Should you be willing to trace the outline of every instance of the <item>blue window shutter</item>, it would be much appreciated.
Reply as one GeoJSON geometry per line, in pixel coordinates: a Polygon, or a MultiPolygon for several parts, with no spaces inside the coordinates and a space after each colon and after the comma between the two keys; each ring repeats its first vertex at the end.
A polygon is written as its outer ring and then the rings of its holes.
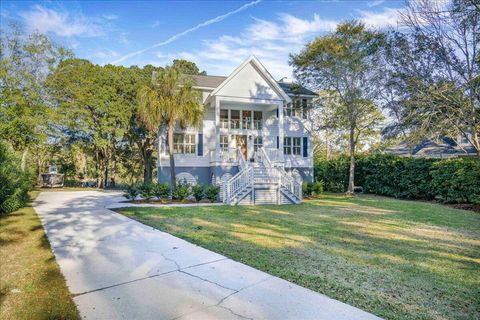
{"type": "Polygon", "coordinates": [[[279,135],[278,137],[277,135],[276,140],[277,150],[279,147],[279,135]]]}
{"type": "Polygon", "coordinates": [[[198,137],[198,156],[203,156],[203,134],[200,134],[199,132],[198,137]]]}
{"type": "Polygon", "coordinates": [[[278,119],[279,115],[279,110],[277,106],[276,112],[276,116],[278,119]]]}
{"type": "Polygon", "coordinates": [[[303,137],[303,157],[308,157],[308,137],[303,137]]]}

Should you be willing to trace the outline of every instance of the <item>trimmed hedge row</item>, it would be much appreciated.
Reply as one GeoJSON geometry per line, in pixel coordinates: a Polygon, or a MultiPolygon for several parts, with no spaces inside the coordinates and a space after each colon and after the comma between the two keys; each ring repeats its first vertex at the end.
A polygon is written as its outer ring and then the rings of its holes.
{"type": "Polygon", "coordinates": [[[217,202],[220,190],[220,187],[216,185],[191,185],[184,181],[178,181],[176,187],[172,190],[168,183],[153,183],[149,184],[141,183],[130,185],[124,190],[126,191],[124,195],[127,199],[134,200],[139,196],[144,200],[150,200],[154,198],[161,201],[165,201],[170,199],[183,201],[193,196],[197,202],[201,201],[203,199],[207,199],[211,202],[217,202]]]}
{"type": "MultiPolygon", "coordinates": [[[[466,158],[436,159],[413,158],[379,154],[374,154],[366,156],[359,156],[356,160],[355,185],[363,187],[365,192],[405,199],[429,199],[440,198],[443,202],[458,203],[480,203],[480,158],[476,157],[466,158]]],[[[317,162],[315,166],[315,179],[318,181],[322,180],[326,191],[335,192],[345,192],[348,185],[349,157],[343,156],[336,159],[317,162]]]]}
{"type": "Polygon", "coordinates": [[[13,152],[6,143],[0,141],[0,214],[6,214],[14,211],[24,206],[29,199],[28,192],[33,188],[34,180],[30,174],[23,172],[20,168],[20,160],[13,152]]]}

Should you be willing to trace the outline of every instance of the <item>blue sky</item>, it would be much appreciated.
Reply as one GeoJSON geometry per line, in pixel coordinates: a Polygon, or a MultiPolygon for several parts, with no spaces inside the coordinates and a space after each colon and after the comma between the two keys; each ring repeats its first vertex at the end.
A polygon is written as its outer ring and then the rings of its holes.
{"type": "Polygon", "coordinates": [[[151,64],[163,66],[171,63],[174,58],[183,58],[196,62],[201,69],[212,75],[227,75],[250,55],[255,54],[275,77],[291,76],[291,69],[288,65],[288,54],[299,52],[306,42],[335,28],[337,23],[354,18],[359,19],[372,27],[381,29],[397,25],[399,10],[405,5],[403,1],[385,1],[379,0],[357,1],[179,1],[175,2],[153,1],[1,1],[0,26],[5,30],[11,20],[22,22],[28,30],[38,30],[47,34],[58,43],[70,48],[76,56],[100,64],[112,63],[126,66],[151,64]]]}

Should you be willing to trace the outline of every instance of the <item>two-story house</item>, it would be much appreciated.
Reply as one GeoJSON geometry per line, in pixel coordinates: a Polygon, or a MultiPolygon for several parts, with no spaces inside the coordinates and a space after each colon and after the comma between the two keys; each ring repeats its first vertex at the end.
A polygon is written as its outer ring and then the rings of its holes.
{"type": "MultiPolygon", "coordinates": [[[[206,112],[201,127],[175,131],[174,138],[175,163],[177,180],[185,180],[190,183],[217,184],[221,185],[221,198],[224,203],[235,204],[301,203],[301,181],[313,181],[313,164],[311,135],[309,129],[309,109],[311,100],[317,96],[314,92],[293,83],[285,78],[277,82],[255,56],[251,56],[227,77],[219,76],[193,76],[196,89],[202,92],[206,112]]],[[[158,180],[163,181],[170,181],[170,170],[165,135],[159,140],[158,180]]]]}

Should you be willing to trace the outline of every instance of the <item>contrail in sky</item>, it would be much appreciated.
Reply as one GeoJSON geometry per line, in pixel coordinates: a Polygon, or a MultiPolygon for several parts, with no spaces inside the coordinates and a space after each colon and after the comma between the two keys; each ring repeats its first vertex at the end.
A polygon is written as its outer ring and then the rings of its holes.
{"type": "Polygon", "coordinates": [[[176,34],[172,36],[166,40],[155,44],[147,48],[143,49],[127,54],[112,62],[111,64],[117,64],[122,62],[130,58],[141,54],[151,49],[158,47],[163,46],[172,42],[188,34],[201,28],[212,24],[217,23],[229,17],[261,2],[263,0],[255,0],[240,7],[235,10],[208,20],[201,23],[180,33],[176,34]]]}

